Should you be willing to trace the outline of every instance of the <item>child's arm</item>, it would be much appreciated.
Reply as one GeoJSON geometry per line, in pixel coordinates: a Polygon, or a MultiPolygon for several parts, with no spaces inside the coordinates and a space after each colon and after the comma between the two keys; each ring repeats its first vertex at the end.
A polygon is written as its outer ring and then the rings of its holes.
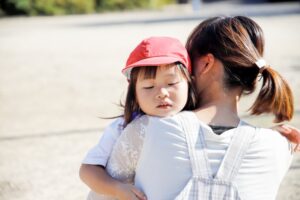
{"type": "Polygon", "coordinates": [[[94,147],[89,150],[82,162],[82,164],[99,165],[105,167],[109,158],[114,145],[116,141],[120,135],[122,131],[123,122],[124,122],[123,118],[120,117],[115,120],[111,123],[105,128],[99,141],[94,147]]]}
{"type": "MultiPolygon", "coordinates": [[[[107,172],[113,177],[128,183],[133,183],[135,175],[136,168],[144,142],[144,138],[146,134],[146,127],[149,122],[148,116],[141,116],[130,123],[126,127],[116,142],[113,149],[109,160],[106,167],[107,172]]],[[[137,196],[141,199],[146,199],[146,197],[141,191],[137,196]]],[[[136,193],[134,189],[135,195],[136,193]]]]}
{"type": "Polygon", "coordinates": [[[294,144],[294,151],[300,151],[300,130],[292,126],[283,124],[285,125],[278,125],[271,128],[279,132],[285,137],[292,143],[294,144]]]}
{"type": "Polygon", "coordinates": [[[143,200],[145,195],[141,192],[134,186],[131,184],[127,183],[123,183],[119,181],[114,179],[110,176],[107,173],[103,167],[99,166],[86,164],[82,164],[80,168],[80,176],[81,180],[91,188],[94,192],[115,197],[119,200],[128,200],[126,199],[135,200],[143,200]]]}
{"type": "Polygon", "coordinates": [[[116,141],[120,135],[122,131],[123,119],[119,118],[114,121],[107,127],[106,127],[98,144],[91,149],[89,151],[85,157],[80,168],[79,175],[81,179],[90,189],[99,194],[114,196],[120,199],[138,199],[134,196],[144,196],[141,192],[132,185],[130,184],[123,183],[115,179],[108,175],[104,167],[107,163],[114,145],[116,141]]]}

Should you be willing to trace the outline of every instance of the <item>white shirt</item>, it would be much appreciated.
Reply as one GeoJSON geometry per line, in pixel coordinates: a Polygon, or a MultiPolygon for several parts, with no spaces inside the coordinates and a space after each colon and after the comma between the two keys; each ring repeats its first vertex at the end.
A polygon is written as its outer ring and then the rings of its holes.
{"type": "Polygon", "coordinates": [[[123,129],[122,127],[124,122],[124,118],[120,117],[116,119],[104,129],[103,133],[97,145],[90,149],[85,157],[82,162],[84,164],[99,165],[106,166],[108,160],[111,154],[111,152],[116,141],[120,135],[123,129]]]}
{"type": "MultiPolygon", "coordinates": [[[[191,168],[185,135],[176,115],[172,117],[162,118],[143,116],[129,124],[124,130],[115,146],[108,164],[108,172],[114,176],[123,179],[134,179],[136,186],[143,190],[147,196],[149,200],[172,200],[182,190],[191,176],[191,168]]],[[[254,138],[244,158],[239,172],[236,178],[236,182],[241,198],[247,200],[271,200],[275,199],[279,185],[290,165],[292,158],[290,145],[286,139],[278,133],[269,129],[263,129],[261,128],[254,138]]],[[[210,127],[200,121],[207,145],[209,163],[214,174],[217,171],[224,156],[233,135],[234,129],[225,132],[221,135],[214,134],[210,127]]]]}

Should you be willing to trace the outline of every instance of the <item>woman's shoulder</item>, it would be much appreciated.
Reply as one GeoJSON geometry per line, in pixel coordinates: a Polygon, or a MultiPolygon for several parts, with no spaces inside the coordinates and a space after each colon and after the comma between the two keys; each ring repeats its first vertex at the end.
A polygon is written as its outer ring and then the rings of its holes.
{"type": "Polygon", "coordinates": [[[241,121],[240,123],[241,125],[251,127],[254,131],[255,129],[256,134],[255,135],[255,139],[260,140],[266,140],[270,141],[272,140],[277,141],[275,140],[282,141],[287,141],[285,137],[283,136],[278,132],[270,128],[266,128],[255,126],[244,121],[241,121]]]}
{"type": "Polygon", "coordinates": [[[148,116],[148,119],[151,124],[157,124],[174,125],[180,125],[181,123],[182,118],[188,119],[196,116],[195,115],[192,111],[182,111],[174,115],[170,116],[164,117],[148,116]]]}
{"type": "Polygon", "coordinates": [[[255,133],[250,147],[255,151],[261,151],[273,153],[276,157],[277,152],[279,154],[284,154],[289,155],[292,147],[289,141],[283,136],[278,132],[269,128],[265,128],[257,127],[247,124],[248,125],[252,127],[255,131],[255,133]]]}
{"type": "Polygon", "coordinates": [[[292,147],[288,140],[284,137],[278,132],[271,129],[265,128],[255,127],[255,134],[252,141],[246,154],[246,158],[250,159],[257,158],[257,166],[261,166],[264,168],[268,168],[274,170],[281,176],[286,172],[290,165],[293,157],[292,152],[292,147]]]}
{"type": "Polygon", "coordinates": [[[181,120],[182,118],[186,118],[193,117],[193,112],[189,111],[183,111],[181,112],[171,116],[163,117],[144,115],[140,116],[134,120],[129,124],[128,124],[126,128],[135,129],[145,129],[146,126],[148,130],[158,129],[164,129],[166,128],[170,130],[173,128],[173,129],[177,129],[181,131],[181,124],[182,124],[181,120]]]}
{"type": "Polygon", "coordinates": [[[267,128],[255,127],[256,131],[256,136],[255,134],[257,140],[261,140],[265,143],[269,143],[273,145],[281,143],[282,144],[288,145],[289,143],[287,139],[278,132],[269,128],[267,128]]]}

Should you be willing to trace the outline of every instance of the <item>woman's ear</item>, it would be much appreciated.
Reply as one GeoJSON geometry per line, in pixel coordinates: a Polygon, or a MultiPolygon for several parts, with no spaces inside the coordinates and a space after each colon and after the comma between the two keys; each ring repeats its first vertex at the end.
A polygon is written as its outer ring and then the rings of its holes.
{"type": "Polygon", "coordinates": [[[206,73],[211,70],[214,64],[215,60],[215,59],[214,55],[210,53],[209,53],[205,55],[200,57],[196,62],[196,70],[197,68],[196,72],[202,74],[206,73]]]}
{"type": "Polygon", "coordinates": [[[213,67],[215,60],[215,58],[213,54],[209,53],[203,57],[203,61],[204,60],[206,64],[205,63],[205,68],[204,68],[202,73],[206,73],[210,71],[213,67]]]}

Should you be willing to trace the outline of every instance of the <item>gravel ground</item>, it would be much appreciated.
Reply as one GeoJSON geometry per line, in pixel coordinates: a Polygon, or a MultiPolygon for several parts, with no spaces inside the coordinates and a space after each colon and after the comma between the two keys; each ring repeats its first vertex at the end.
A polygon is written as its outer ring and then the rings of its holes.
{"type": "MultiPolygon", "coordinates": [[[[81,160],[89,148],[96,143],[104,126],[109,122],[98,117],[113,116],[120,112],[119,108],[115,105],[124,97],[126,82],[120,71],[130,50],[143,38],[154,35],[166,35],[176,37],[184,42],[191,30],[203,19],[209,16],[220,14],[247,14],[251,16],[263,27],[266,37],[266,60],[286,78],[291,85],[295,95],[296,114],[292,124],[300,128],[300,94],[300,82],[299,78],[300,66],[300,19],[299,4],[291,4],[248,6],[225,4],[215,4],[203,5],[201,13],[194,13],[189,6],[171,6],[160,11],[143,11],[124,13],[109,13],[105,14],[50,17],[30,17],[0,18],[0,131],[0,199],[9,200],[49,200],[56,199],[75,200],[84,199],[88,191],[87,187],[81,183],[78,177],[78,170],[81,160]]],[[[300,193],[300,156],[296,154],[293,163],[279,191],[277,200],[298,200],[300,193]]],[[[271,116],[249,117],[245,111],[253,97],[241,102],[242,114],[246,120],[261,126],[271,126],[271,116]]]]}

